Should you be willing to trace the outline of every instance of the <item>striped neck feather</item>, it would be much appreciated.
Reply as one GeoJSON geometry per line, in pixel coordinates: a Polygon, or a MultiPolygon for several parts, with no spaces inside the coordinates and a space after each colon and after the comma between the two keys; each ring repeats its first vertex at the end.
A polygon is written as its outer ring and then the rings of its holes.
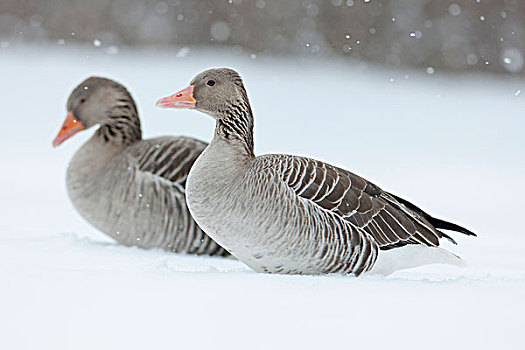
{"type": "Polygon", "coordinates": [[[228,109],[221,114],[223,114],[222,118],[218,119],[217,118],[215,134],[233,145],[240,146],[243,152],[250,156],[254,156],[253,125],[253,118],[251,109],[249,103],[245,101],[237,100],[235,103],[229,104],[228,109]]]}
{"type": "Polygon", "coordinates": [[[120,145],[129,145],[142,139],[140,119],[139,119],[136,106],[133,100],[127,91],[122,91],[122,94],[116,99],[116,103],[107,111],[108,115],[107,119],[96,132],[96,136],[100,138],[105,142],[120,145]]]}

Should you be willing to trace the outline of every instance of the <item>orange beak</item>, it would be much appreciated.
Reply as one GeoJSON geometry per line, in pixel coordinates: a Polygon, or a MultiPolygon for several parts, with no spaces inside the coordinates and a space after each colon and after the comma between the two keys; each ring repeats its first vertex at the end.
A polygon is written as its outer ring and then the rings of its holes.
{"type": "Polygon", "coordinates": [[[56,147],[74,135],[78,132],[85,129],[85,126],[79,121],[75,117],[71,111],[69,111],[63,124],[58,134],[55,138],[52,143],[53,147],[56,147]]]}
{"type": "Polygon", "coordinates": [[[194,86],[190,85],[182,90],[170,96],[160,99],[156,102],[156,106],[162,108],[168,108],[185,109],[183,108],[192,109],[196,107],[196,101],[193,96],[193,92],[194,86]]]}

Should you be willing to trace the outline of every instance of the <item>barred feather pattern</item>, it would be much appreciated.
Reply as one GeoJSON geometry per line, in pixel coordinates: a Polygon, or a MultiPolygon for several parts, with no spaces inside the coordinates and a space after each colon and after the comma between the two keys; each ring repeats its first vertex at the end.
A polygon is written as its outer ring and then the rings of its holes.
{"type": "Polygon", "coordinates": [[[410,209],[399,202],[391,195],[372,183],[346,170],[315,160],[303,157],[280,155],[270,156],[280,165],[282,178],[293,190],[299,196],[342,218],[354,226],[367,232],[383,251],[385,250],[409,244],[420,244],[431,247],[439,245],[439,239],[447,236],[438,230],[422,215],[422,211],[417,211],[410,209]]]}
{"type": "MultiPolygon", "coordinates": [[[[367,231],[350,221],[339,210],[331,210],[332,205],[328,206],[322,201],[341,200],[345,191],[336,190],[335,182],[330,184],[327,176],[316,169],[322,163],[317,161],[301,157],[284,155],[264,155],[257,158],[254,165],[258,172],[270,172],[273,178],[282,183],[282,193],[289,191],[296,199],[292,205],[306,207],[310,213],[309,219],[305,225],[297,225],[303,229],[295,231],[290,239],[292,246],[301,245],[298,241],[306,238],[304,226],[310,226],[312,233],[316,235],[315,239],[322,242],[321,253],[317,262],[317,269],[323,273],[339,273],[359,275],[370,270],[373,266],[378,256],[379,244],[367,231]],[[333,192],[331,197],[329,192],[333,192]]],[[[346,213],[349,207],[344,203],[341,207],[346,213]]]]}

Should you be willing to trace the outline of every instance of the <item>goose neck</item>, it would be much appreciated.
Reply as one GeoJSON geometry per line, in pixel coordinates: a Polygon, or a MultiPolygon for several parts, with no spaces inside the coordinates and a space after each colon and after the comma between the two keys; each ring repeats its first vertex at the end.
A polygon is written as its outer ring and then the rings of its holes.
{"type": "Polygon", "coordinates": [[[217,118],[214,139],[221,140],[231,147],[236,149],[241,153],[249,157],[254,157],[253,118],[252,112],[249,103],[245,101],[237,101],[228,106],[227,110],[222,112],[219,118],[217,118]]]}
{"type": "Polygon", "coordinates": [[[127,91],[123,90],[114,103],[107,111],[107,117],[95,134],[95,136],[99,138],[101,142],[112,144],[116,146],[121,145],[130,145],[142,139],[141,126],[136,106],[132,98],[127,91]]]}

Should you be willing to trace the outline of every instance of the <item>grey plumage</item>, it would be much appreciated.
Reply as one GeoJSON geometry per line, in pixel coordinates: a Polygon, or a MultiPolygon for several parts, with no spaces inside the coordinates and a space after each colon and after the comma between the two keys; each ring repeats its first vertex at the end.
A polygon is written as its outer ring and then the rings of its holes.
{"type": "Polygon", "coordinates": [[[188,172],[196,158],[206,148],[206,143],[188,137],[164,137],[142,140],[140,122],[135,104],[131,96],[123,86],[111,80],[102,78],[89,78],[78,86],[72,93],[68,102],[68,108],[79,122],[87,128],[96,125],[101,125],[93,136],[77,151],[68,166],[66,180],[68,194],[77,211],[91,224],[121,244],[146,248],[160,248],[177,252],[217,255],[229,255],[226,251],[207,236],[191,217],[185,201],[185,186],[188,172]]]}
{"type": "MultiPolygon", "coordinates": [[[[382,267],[376,273],[388,273],[398,268],[405,268],[433,262],[460,263],[459,258],[437,247],[441,237],[451,238],[437,228],[451,229],[468,234],[474,234],[459,226],[433,218],[412,204],[386,192],[370,182],[350,172],[316,160],[291,155],[268,155],[255,157],[253,150],[253,117],[242,81],[236,72],[228,69],[215,69],[201,73],[192,80],[191,85],[195,102],[192,106],[216,119],[216,128],[213,140],[196,161],[189,174],[187,186],[187,199],[190,212],[208,234],[238,258],[256,271],[275,273],[306,274],[330,273],[361,274],[372,270],[375,265],[382,267]],[[423,257],[404,258],[400,262],[389,252],[402,250],[404,246],[426,247],[409,251],[424,253],[423,257]]],[[[188,105],[176,104],[176,94],[157,103],[161,106],[170,98],[169,107],[188,108],[188,105]]]]}
{"type": "MultiPolygon", "coordinates": [[[[431,222],[444,221],[433,218],[412,204],[383,190],[374,184],[346,170],[315,160],[301,157],[274,155],[265,157],[276,163],[274,167],[280,166],[283,179],[300,197],[310,200],[325,209],[335,213],[356,226],[363,229],[372,236],[381,249],[385,250],[409,244],[420,244],[428,246],[439,246],[439,239],[444,237],[454,242],[452,238],[437,229],[431,222]]],[[[464,229],[463,233],[474,235],[469,231],[457,226],[453,228],[464,229]]]]}

